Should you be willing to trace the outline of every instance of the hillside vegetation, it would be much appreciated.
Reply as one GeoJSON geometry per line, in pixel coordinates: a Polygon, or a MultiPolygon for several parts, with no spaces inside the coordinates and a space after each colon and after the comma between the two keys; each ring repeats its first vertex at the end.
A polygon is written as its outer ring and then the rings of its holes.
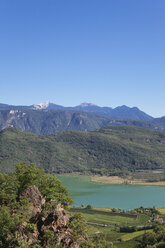
{"type": "Polygon", "coordinates": [[[69,131],[46,136],[39,136],[34,134],[21,131],[14,128],[10,128],[3,130],[0,134],[0,170],[4,172],[9,172],[13,170],[16,163],[22,161],[32,162],[36,164],[37,167],[42,167],[46,172],[53,173],[65,173],[78,172],[84,174],[105,174],[107,175],[118,172],[123,171],[127,172],[142,169],[150,169],[165,168],[165,133],[134,127],[122,126],[120,127],[106,127],[94,132],[69,131]]]}
{"type": "Polygon", "coordinates": [[[0,172],[0,248],[44,248],[42,247],[49,248],[108,248],[105,240],[101,241],[99,247],[96,243],[94,239],[87,236],[86,231],[87,233],[86,223],[83,217],[80,213],[70,215],[66,210],[72,202],[72,200],[69,196],[67,190],[62,186],[60,182],[55,176],[45,174],[42,170],[36,169],[31,163],[28,167],[26,164],[18,164],[14,173],[8,175],[0,172]]]}

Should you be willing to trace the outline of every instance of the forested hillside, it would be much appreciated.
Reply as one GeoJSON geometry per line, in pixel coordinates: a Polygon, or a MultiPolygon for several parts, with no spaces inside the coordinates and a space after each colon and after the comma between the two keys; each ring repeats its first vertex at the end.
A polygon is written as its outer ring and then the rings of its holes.
{"type": "Polygon", "coordinates": [[[70,131],[44,136],[38,136],[38,135],[21,131],[14,128],[10,128],[3,130],[0,134],[0,170],[3,171],[9,172],[13,170],[16,163],[22,161],[26,161],[35,163],[37,167],[42,167],[46,172],[53,173],[63,173],[78,172],[83,174],[88,173],[94,173],[108,174],[117,171],[133,171],[139,169],[148,169],[165,168],[165,133],[134,127],[122,126],[120,127],[111,127],[103,128],[97,131],[91,132],[70,131]]]}

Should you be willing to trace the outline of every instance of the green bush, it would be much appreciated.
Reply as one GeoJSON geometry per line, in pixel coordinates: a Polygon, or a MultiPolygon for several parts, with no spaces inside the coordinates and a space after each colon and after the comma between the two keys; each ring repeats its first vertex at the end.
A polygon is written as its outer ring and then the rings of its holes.
{"type": "MultiPolygon", "coordinates": [[[[59,180],[54,176],[46,175],[42,170],[35,168],[34,164],[26,165],[25,163],[21,163],[16,166],[16,171],[10,175],[0,174],[0,247],[5,248],[19,248],[26,247],[28,248],[27,243],[19,238],[19,228],[22,223],[26,223],[26,231],[32,232],[35,228],[36,224],[30,222],[29,217],[30,219],[29,213],[30,215],[29,207],[30,207],[28,199],[20,199],[20,196],[24,190],[30,186],[35,185],[39,188],[39,190],[46,200],[46,207],[50,207],[49,205],[50,199],[54,199],[56,203],[60,202],[67,208],[68,205],[72,203],[72,199],[69,196],[67,191],[61,184],[59,180]]],[[[40,247],[39,241],[36,241],[36,245],[32,247],[40,247]]],[[[53,238],[48,236],[48,243],[50,243],[53,238]]],[[[77,231],[81,229],[77,226],[77,231]]]]}

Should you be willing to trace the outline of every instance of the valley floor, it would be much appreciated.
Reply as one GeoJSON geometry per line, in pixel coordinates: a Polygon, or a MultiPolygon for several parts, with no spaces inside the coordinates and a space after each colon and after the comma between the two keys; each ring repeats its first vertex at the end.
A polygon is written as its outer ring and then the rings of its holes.
{"type": "Polygon", "coordinates": [[[91,179],[92,182],[96,182],[106,184],[125,184],[142,185],[146,185],[161,186],[165,186],[165,181],[151,182],[149,182],[145,179],[134,179],[134,180],[127,178],[123,178],[116,176],[92,176],[91,179]]]}
{"type": "MultiPolygon", "coordinates": [[[[142,240],[142,236],[146,233],[154,233],[154,225],[151,219],[153,218],[147,210],[140,213],[140,212],[134,210],[130,211],[120,211],[116,209],[100,208],[93,207],[89,210],[87,205],[87,207],[72,207],[70,210],[71,213],[82,213],[86,220],[88,227],[88,236],[98,235],[97,236],[102,234],[109,245],[112,242],[115,248],[133,248],[138,247],[142,240]],[[133,229],[131,232],[131,228],[133,229]]],[[[158,209],[159,213],[159,217],[161,217],[165,222],[165,208],[160,208],[162,209],[158,209]]],[[[165,247],[165,244],[162,240],[162,243],[157,243],[157,247],[165,247]]]]}

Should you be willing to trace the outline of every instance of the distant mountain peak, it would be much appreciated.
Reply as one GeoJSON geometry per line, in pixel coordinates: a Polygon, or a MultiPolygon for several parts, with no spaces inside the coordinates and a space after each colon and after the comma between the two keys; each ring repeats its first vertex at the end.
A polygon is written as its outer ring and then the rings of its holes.
{"type": "Polygon", "coordinates": [[[79,107],[84,107],[97,106],[96,104],[84,102],[80,104],[79,107]]]}
{"type": "Polygon", "coordinates": [[[51,103],[48,101],[45,102],[36,104],[33,104],[33,107],[36,109],[44,109],[48,108],[48,107],[51,103]]]}
{"type": "Polygon", "coordinates": [[[55,104],[48,101],[45,102],[43,102],[36,104],[35,104],[28,106],[18,106],[3,104],[0,103],[0,110],[8,110],[13,111],[9,113],[14,115],[14,114],[16,110],[23,110],[28,109],[49,111],[50,110],[55,111],[60,110],[71,111],[75,111],[91,113],[108,118],[118,120],[138,120],[149,121],[153,120],[153,117],[140,110],[139,108],[135,107],[129,107],[125,105],[119,106],[114,108],[108,107],[101,107],[95,104],[91,103],[84,102],[77,106],[73,107],[63,107],[65,106],[55,104]]]}

